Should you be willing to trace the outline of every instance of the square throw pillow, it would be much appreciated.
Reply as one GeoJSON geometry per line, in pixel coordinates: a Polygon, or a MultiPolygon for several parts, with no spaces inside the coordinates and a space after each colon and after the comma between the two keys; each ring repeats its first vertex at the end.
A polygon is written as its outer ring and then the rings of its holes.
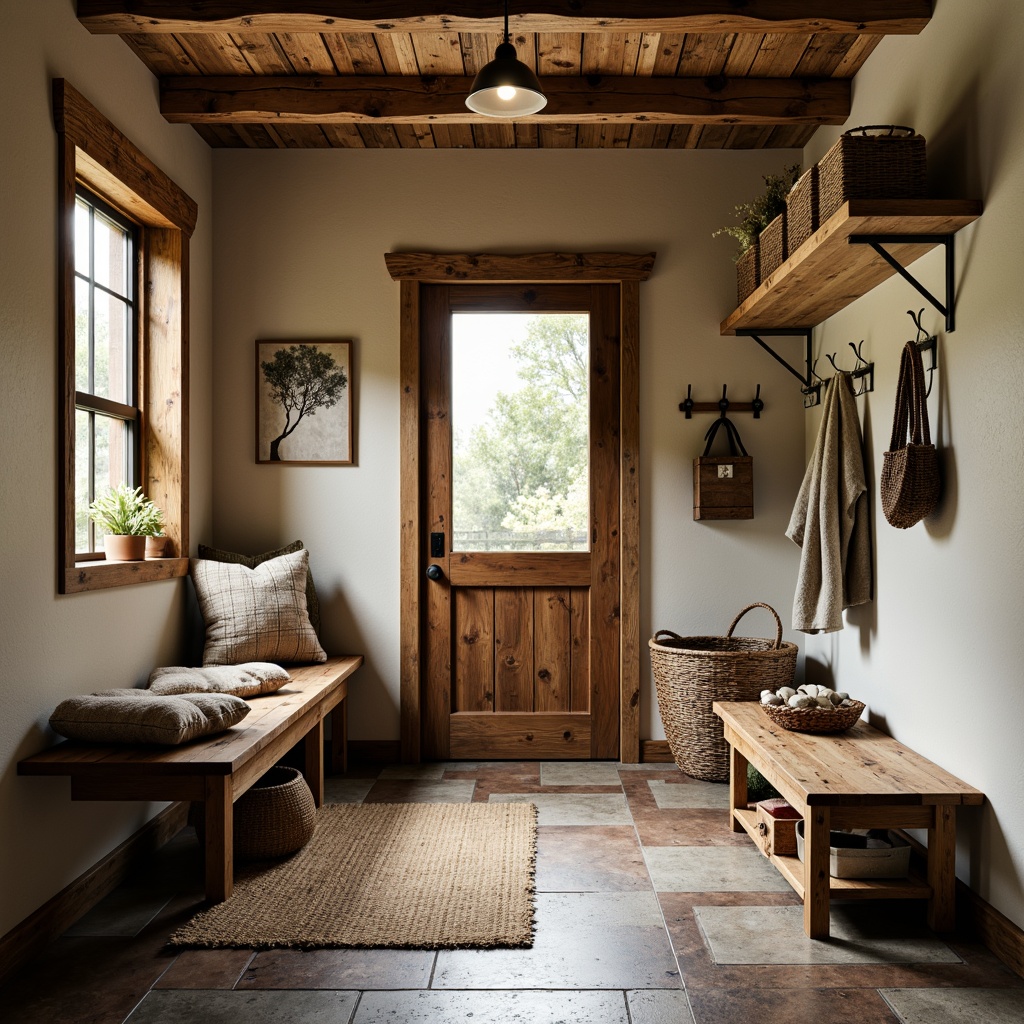
{"type": "MultiPolygon", "coordinates": [[[[300,539],[279,549],[251,556],[215,548],[200,544],[198,548],[198,557],[202,559],[241,565],[253,569],[267,561],[303,550],[305,546],[300,539]]],[[[320,615],[318,599],[314,584],[311,569],[307,572],[306,587],[307,613],[314,630],[319,637],[320,627],[320,615]]]]}
{"type": "Polygon", "coordinates": [[[248,662],[305,663],[326,661],[326,656],[309,621],[305,590],[308,571],[308,551],[304,550],[269,560],[252,569],[243,565],[199,559],[191,559],[190,570],[206,629],[203,665],[236,665],[248,662]]]}
{"type": "Polygon", "coordinates": [[[148,691],[154,694],[169,695],[195,693],[227,693],[243,698],[248,698],[275,692],[287,683],[290,677],[287,671],[278,665],[261,662],[256,662],[234,666],[220,665],[203,668],[187,667],[161,667],[154,670],[148,681],[148,691]]]}
{"type": "Polygon", "coordinates": [[[201,737],[223,732],[244,718],[250,711],[249,705],[239,697],[220,693],[206,693],[175,696],[158,696],[145,689],[127,688],[110,690],[69,698],[59,704],[49,719],[52,728],[66,738],[92,742],[179,745],[201,737]]]}

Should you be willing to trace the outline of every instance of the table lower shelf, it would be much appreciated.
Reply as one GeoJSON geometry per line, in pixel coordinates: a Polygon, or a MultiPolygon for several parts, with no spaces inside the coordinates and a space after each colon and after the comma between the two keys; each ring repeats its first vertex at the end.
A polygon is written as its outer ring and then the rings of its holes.
{"type": "MultiPolygon", "coordinates": [[[[932,895],[932,889],[923,879],[912,873],[907,877],[863,879],[830,878],[830,899],[908,899],[912,898],[929,899],[932,895]]],[[[784,856],[773,854],[767,857],[800,897],[804,898],[803,863],[796,855],[784,856]]],[[[759,849],[756,811],[736,808],[732,811],[735,819],[754,840],[759,849]]]]}

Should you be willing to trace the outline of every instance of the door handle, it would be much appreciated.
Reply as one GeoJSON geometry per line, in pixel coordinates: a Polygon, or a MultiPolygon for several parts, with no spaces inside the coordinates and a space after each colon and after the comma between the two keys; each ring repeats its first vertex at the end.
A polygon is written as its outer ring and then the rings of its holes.
{"type": "Polygon", "coordinates": [[[440,566],[436,564],[430,564],[426,570],[426,575],[429,580],[436,582],[440,581],[444,579],[444,573],[440,566]]]}

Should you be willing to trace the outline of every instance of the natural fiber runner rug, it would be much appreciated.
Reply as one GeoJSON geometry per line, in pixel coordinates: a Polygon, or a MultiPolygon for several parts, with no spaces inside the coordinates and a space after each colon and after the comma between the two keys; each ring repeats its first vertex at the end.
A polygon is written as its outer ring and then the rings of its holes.
{"type": "Polygon", "coordinates": [[[459,804],[337,804],[320,807],[314,836],[304,849],[283,861],[263,862],[236,869],[234,892],[228,900],[201,912],[170,937],[170,946],[201,948],[231,947],[270,948],[386,947],[444,949],[532,946],[537,811],[533,804],[493,803],[459,804]]]}

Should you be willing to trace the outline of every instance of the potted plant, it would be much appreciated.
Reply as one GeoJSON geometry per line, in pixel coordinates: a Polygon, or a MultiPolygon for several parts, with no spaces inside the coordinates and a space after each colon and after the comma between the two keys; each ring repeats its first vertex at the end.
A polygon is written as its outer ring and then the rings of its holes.
{"type": "Polygon", "coordinates": [[[96,525],[106,532],[103,541],[107,560],[135,561],[145,559],[146,538],[160,534],[163,526],[163,511],[143,494],[141,487],[132,489],[126,484],[119,484],[95,500],[89,507],[89,516],[96,525]]]}

